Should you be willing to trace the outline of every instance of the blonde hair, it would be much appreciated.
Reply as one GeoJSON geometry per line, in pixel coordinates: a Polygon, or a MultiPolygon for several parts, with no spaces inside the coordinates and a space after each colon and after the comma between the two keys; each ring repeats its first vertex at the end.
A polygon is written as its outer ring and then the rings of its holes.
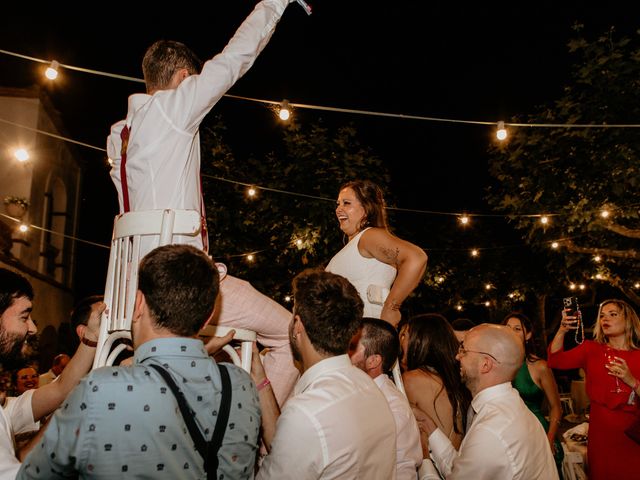
{"type": "Polygon", "coordinates": [[[625,301],[617,299],[610,299],[602,301],[598,310],[596,322],[594,328],[594,340],[599,343],[603,344],[608,343],[608,339],[602,330],[600,319],[601,312],[603,307],[609,304],[613,304],[617,306],[625,320],[625,339],[628,346],[632,349],[638,349],[640,345],[640,320],[634,309],[625,301]]]}

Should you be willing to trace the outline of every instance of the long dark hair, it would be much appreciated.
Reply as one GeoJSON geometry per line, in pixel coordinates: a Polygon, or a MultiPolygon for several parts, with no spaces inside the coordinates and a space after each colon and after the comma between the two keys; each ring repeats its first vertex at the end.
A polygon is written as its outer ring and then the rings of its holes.
{"type": "MultiPolygon", "coordinates": [[[[466,413],[471,400],[470,392],[462,382],[459,366],[455,358],[458,352],[459,343],[451,326],[445,317],[439,314],[431,313],[414,316],[409,321],[409,337],[407,357],[407,366],[409,370],[419,369],[429,373],[435,371],[442,381],[452,407],[454,431],[461,434],[458,428],[457,415],[461,415],[464,429],[466,429],[466,413]]],[[[434,397],[434,410],[436,401],[434,397]]]]}
{"type": "Polygon", "coordinates": [[[365,211],[365,215],[359,226],[359,231],[369,227],[378,227],[388,229],[388,225],[386,213],[386,207],[382,191],[378,185],[368,180],[353,180],[342,185],[340,189],[351,188],[365,211]]]}
{"type": "Polygon", "coordinates": [[[538,353],[538,349],[536,345],[535,334],[531,320],[524,314],[517,312],[511,312],[505,316],[502,322],[502,325],[507,325],[509,318],[515,318],[519,321],[524,332],[524,337],[525,359],[532,363],[542,358],[538,353]],[[532,336],[526,340],[526,334],[530,332],[532,336]]]}

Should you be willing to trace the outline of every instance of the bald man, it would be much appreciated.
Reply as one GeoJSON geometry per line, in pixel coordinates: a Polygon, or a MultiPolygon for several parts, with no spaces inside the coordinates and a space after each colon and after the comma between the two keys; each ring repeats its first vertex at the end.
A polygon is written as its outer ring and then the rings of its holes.
{"type": "Polygon", "coordinates": [[[545,432],[541,424],[525,405],[511,383],[524,359],[524,351],[522,343],[511,329],[502,325],[482,324],[469,330],[461,344],[457,355],[463,380],[473,395],[466,434],[457,452],[447,437],[427,415],[421,413],[417,415],[420,426],[427,432],[433,461],[446,479],[522,479],[558,479],[558,473],[545,432]]]}

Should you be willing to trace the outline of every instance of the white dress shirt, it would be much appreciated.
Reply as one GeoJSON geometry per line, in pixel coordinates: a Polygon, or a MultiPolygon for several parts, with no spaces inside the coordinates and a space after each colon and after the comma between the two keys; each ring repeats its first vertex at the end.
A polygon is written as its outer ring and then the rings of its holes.
{"type": "Polygon", "coordinates": [[[390,407],[395,420],[396,430],[396,466],[397,480],[415,480],[417,470],[421,465],[423,459],[421,446],[419,429],[414,415],[407,399],[397,388],[392,380],[386,375],[382,374],[375,378],[374,381],[383,393],[390,407]]]}
{"type": "Polygon", "coordinates": [[[394,419],[384,395],[369,376],[353,365],[346,354],[323,360],[313,366],[303,374],[296,385],[293,396],[287,401],[278,420],[270,454],[265,457],[256,479],[293,479],[298,480],[321,479],[348,479],[387,480],[396,478],[396,436],[394,419]]]}
{"type": "Polygon", "coordinates": [[[531,480],[537,479],[546,480],[558,479],[558,473],[546,434],[540,422],[525,405],[517,391],[508,382],[484,389],[473,398],[471,405],[476,413],[457,452],[448,438],[441,430],[437,429],[429,436],[429,444],[434,462],[447,479],[501,480],[506,479],[531,480]]]}
{"type": "Polygon", "coordinates": [[[45,373],[40,375],[39,378],[39,387],[41,387],[50,383],[55,380],[58,376],[51,370],[50,370],[45,373]]]}
{"type": "MultiPolygon", "coordinates": [[[[166,209],[182,209],[199,211],[204,216],[200,182],[200,142],[198,130],[201,121],[219,100],[252,65],[271,37],[277,24],[290,0],[265,0],[259,3],[238,29],[223,51],[204,64],[200,74],[186,77],[176,89],[156,91],[153,95],[135,94],[129,97],[127,119],[113,125],[107,143],[107,152],[112,162],[111,176],[117,190],[121,211],[123,211],[123,195],[121,177],[121,133],[126,123],[131,130],[127,151],[126,171],[131,211],[166,209]]],[[[199,249],[203,248],[202,238],[198,235],[194,237],[184,236],[174,237],[174,243],[190,244],[199,249]]],[[[158,238],[142,238],[141,256],[158,246],[158,238]]]]}
{"type": "Polygon", "coordinates": [[[38,424],[34,423],[32,404],[32,396],[36,389],[32,389],[19,396],[8,401],[5,407],[0,409],[0,480],[14,480],[21,464],[16,457],[14,438],[15,434],[28,430],[37,430],[38,424]]]}

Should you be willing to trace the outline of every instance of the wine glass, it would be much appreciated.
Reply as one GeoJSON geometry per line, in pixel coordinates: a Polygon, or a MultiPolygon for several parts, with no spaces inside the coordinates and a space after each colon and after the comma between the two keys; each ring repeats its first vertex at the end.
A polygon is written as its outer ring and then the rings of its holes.
{"type": "MultiPolygon", "coordinates": [[[[616,365],[616,353],[612,348],[607,345],[605,348],[605,356],[606,362],[609,367],[616,365]]],[[[616,385],[614,389],[610,390],[610,392],[615,393],[622,393],[622,389],[620,385],[619,378],[616,376],[614,376],[616,385]]]]}

